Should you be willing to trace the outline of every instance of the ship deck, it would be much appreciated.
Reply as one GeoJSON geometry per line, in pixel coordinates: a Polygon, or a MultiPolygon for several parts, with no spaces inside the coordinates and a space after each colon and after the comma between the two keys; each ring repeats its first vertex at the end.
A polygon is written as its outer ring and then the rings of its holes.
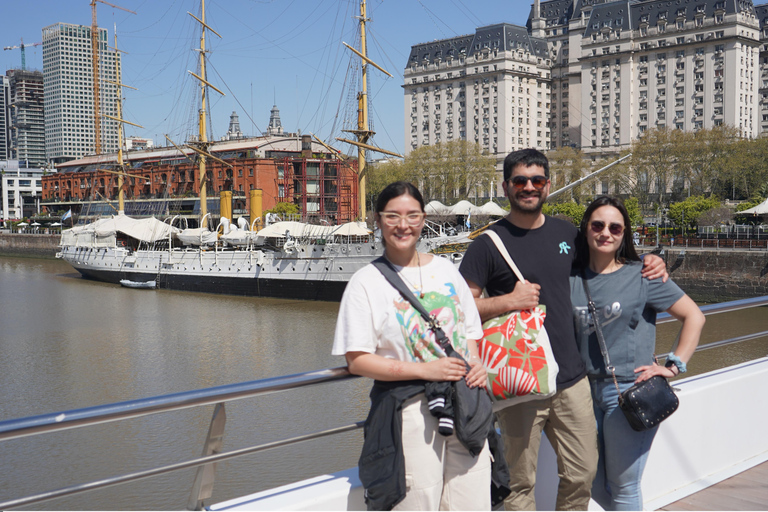
{"type": "Polygon", "coordinates": [[[694,511],[739,510],[762,511],[768,510],[768,462],[765,462],[750,469],[659,509],[666,511],[694,511]]]}

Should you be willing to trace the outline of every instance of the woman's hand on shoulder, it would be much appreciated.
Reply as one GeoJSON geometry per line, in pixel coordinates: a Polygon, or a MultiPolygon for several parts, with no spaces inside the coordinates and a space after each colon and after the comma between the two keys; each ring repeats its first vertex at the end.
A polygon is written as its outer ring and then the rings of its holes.
{"type": "Polygon", "coordinates": [[[647,380],[656,375],[659,375],[666,378],[672,378],[676,376],[675,372],[671,369],[654,363],[651,365],[646,365],[638,367],[634,371],[637,376],[635,383],[639,383],[643,381],[647,380]]]}

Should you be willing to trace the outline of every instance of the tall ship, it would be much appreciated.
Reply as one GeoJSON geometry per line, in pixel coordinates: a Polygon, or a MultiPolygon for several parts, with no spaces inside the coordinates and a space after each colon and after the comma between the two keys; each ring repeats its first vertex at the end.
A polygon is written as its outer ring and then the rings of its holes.
{"type": "MultiPolygon", "coordinates": [[[[271,215],[261,213],[261,190],[250,190],[250,218],[233,219],[231,194],[221,194],[220,220],[213,230],[205,181],[213,174],[206,166],[212,162],[232,173],[227,156],[254,153],[265,156],[295,152],[312,155],[316,143],[327,149],[326,154],[341,160],[339,152],[315,137],[315,142],[308,135],[289,137],[269,137],[255,149],[238,140],[213,144],[206,139],[206,96],[209,88],[217,90],[206,78],[206,33],[213,30],[206,24],[204,0],[200,22],[200,75],[190,72],[200,83],[199,137],[181,147],[169,140],[175,146],[152,153],[154,160],[195,159],[199,181],[199,195],[194,199],[195,227],[187,227],[187,217],[165,210],[163,220],[153,217],[140,218],[125,214],[125,191],[141,194],[141,186],[149,186],[152,179],[170,180],[167,175],[152,178],[142,172],[141,165],[126,165],[123,159],[122,128],[114,172],[117,183],[118,207],[115,214],[63,230],[57,257],[65,260],[86,278],[140,288],[154,287],[177,290],[298,299],[335,301],[340,299],[347,282],[356,271],[383,252],[383,247],[365,223],[353,219],[365,219],[365,190],[364,171],[367,149],[393,154],[370,145],[369,139],[374,133],[369,129],[366,78],[368,64],[376,65],[366,55],[365,26],[367,19],[365,1],[361,2],[360,25],[360,50],[349,47],[361,61],[362,89],[358,94],[358,116],[356,129],[348,130],[357,140],[337,139],[358,147],[357,162],[320,162],[319,174],[331,176],[327,181],[315,181],[314,187],[355,187],[360,204],[344,207],[337,205],[334,225],[324,219],[318,224],[284,220],[269,222],[271,215]],[[354,182],[350,184],[339,175],[353,172],[354,182]]],[[[278,167],[279,178],[288,179],[283,173],[293,173],[305,179],[295,184],[296,192],[309,192],[312,185],[306,179],[319,172],[310,166],[298,167],[287,158],[278,167]]],[[[96,155],[80,162],[82,169],[99,169],[105,158],[96,155]]],[[[430,249],[436,242],[426,240],[424,248],[430,249]]],[[[304,213],[310,211],[305,196],[304,213]]]]}

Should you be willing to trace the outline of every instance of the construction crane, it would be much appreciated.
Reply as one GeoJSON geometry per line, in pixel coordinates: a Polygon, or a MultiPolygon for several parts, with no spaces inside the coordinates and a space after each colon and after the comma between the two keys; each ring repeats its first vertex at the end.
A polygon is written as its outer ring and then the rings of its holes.
{"type": "Polygon", "coordinates": [[[4,49],[5,50],[21,49],[21,70],[24,71],[26,70],[25,47],[30,46],[34,47],[42,45],[42,42],[32,43],[34,44],[25,45],[21,37],[21,44],[16,46],[5,46],[4,49]]]}
{"type": "Polygon", "coordinates": [[[92,11],[91,41],[92,53],[93,84],[94,102],[94,136],[95,142],[94,151],[96,155],[101,154],[101,146],[100,105],[99,68],[99,53],[98,36],[97,13],[96,4],[99,2],[114,8],[120,9],[133,14],[137,14],[135,12],[102,0],[90,0],[92,11]]]}

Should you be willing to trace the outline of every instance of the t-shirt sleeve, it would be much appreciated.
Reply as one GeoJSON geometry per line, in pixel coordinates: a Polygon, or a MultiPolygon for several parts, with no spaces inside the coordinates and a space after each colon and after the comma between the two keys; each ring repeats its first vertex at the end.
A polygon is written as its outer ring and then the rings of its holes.
{"type": "Polygon", "coordinates": [[[466,281],[470,281],[477,285],[482,289],[486,287],[490,271],[493,267],[493,263],[491,253],[488,249],[485,236],[479,236],[469,246],[460,264],[459,271],[466,281]]]}
{"type": "Polygon", "coordinates": [[[643,278],[647,283],[648,290],[647,293],[647,304],[654,309],[659,312],[667,310],[681,298],[685,295],[684,291],[670,279],[665,284],[661,278],[650,280],[643,278]]]}
{"type": "Polygon", "coordinates": [[[451,269],[455,275],[454,280],[458,297],[465,316],[465,326],[466,336],[468,339],[477,340],[481,338],[483,334],[482,323],[474,298],[466,282],[458,271],[451,269]]]}
{"type": "Polygon", "coordinates": [[[378,342],[375,332],[371,303],[361,275],[358,273],[353,276],[345,289],[341,302],[336,325],[332,355],[344,355],[348,352],[359,352],[376,353],[378,342]]]}

